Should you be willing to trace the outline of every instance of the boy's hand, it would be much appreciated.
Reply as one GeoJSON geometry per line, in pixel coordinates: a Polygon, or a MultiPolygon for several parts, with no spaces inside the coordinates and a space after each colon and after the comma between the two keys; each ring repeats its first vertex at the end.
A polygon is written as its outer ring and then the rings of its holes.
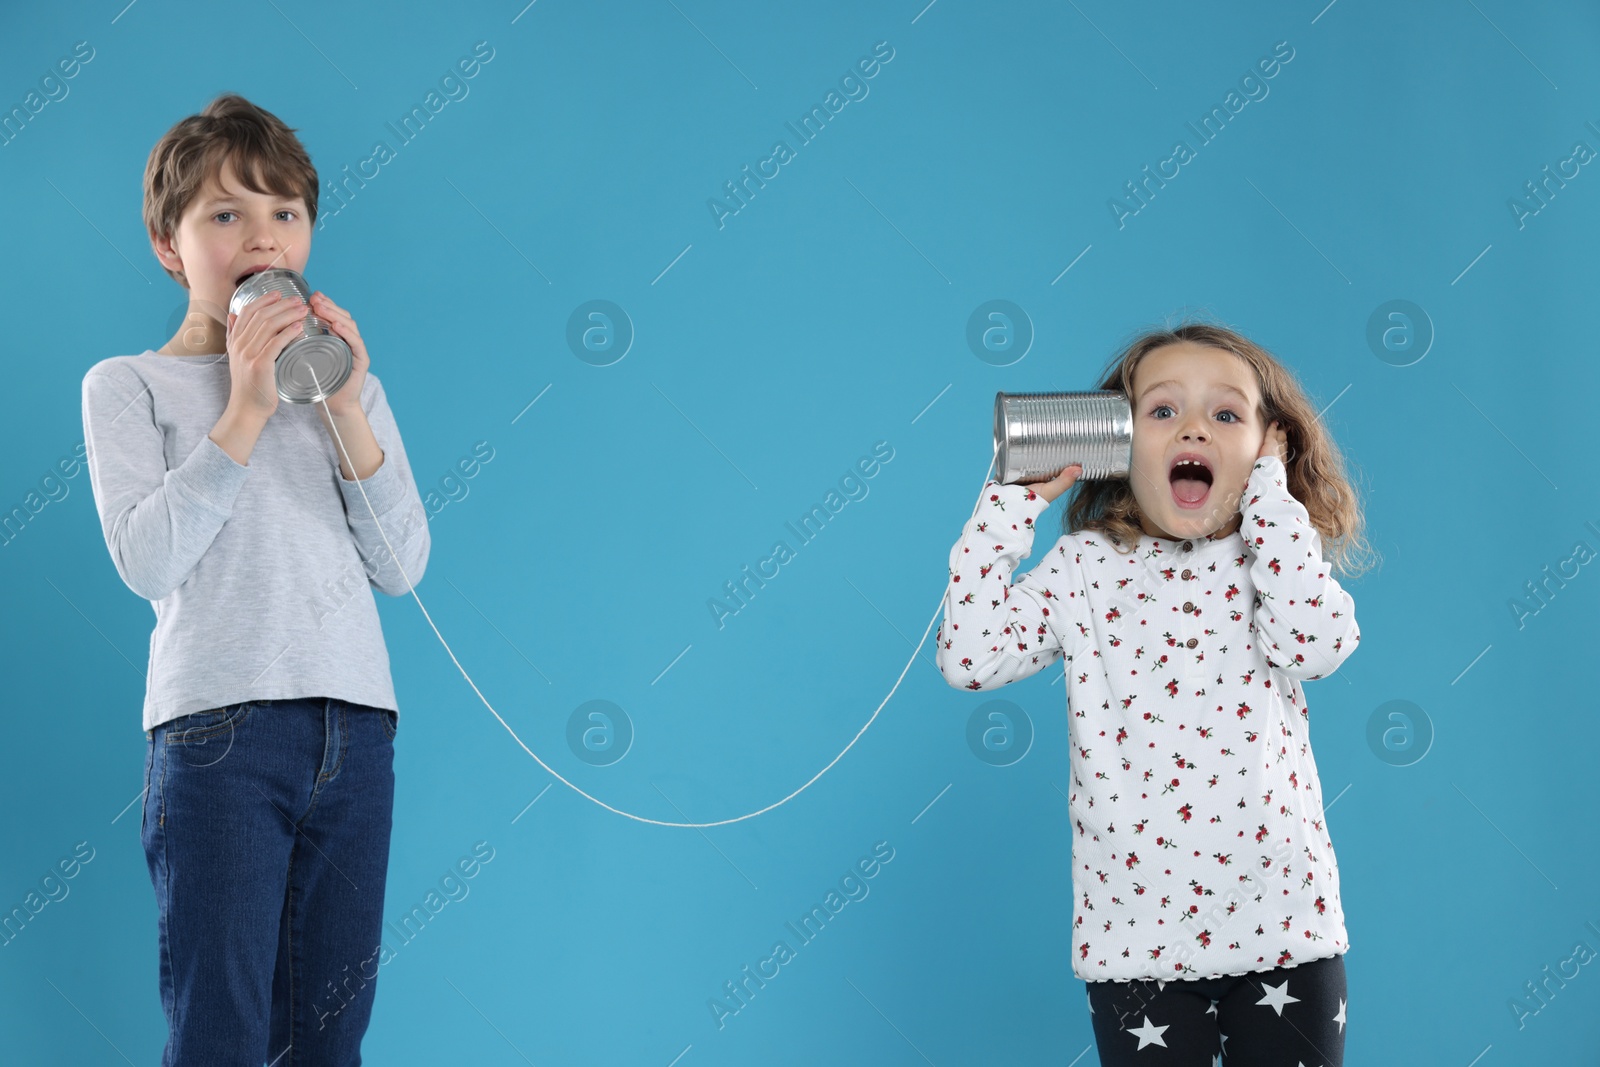
{"type": "Polygon", "coordinates": [[[229,403],[263,419],[270,418],[279,404],[275,375],[275,361],[287,345],[303,331],[303,323],[309,309],[297,298],[284,298],[281,293],[274,291],[246,305],[240,314],[228,314],[226,347],[229,356],[231,391],[229,403]]]}
{"type": "Polygon", "coordinates": [[[1288,439],[1287,432],[1274,420],[1270,425],[1258,454],[1258,460],[1269,455],[1277,455],[1279,459],[1287,465],[1288,459],[1288,439]]]}
{"type": "Polygon", "coordinates": [[[1032,489],[1046,500],[1052,502],[1071,488],[1081,474],[1083,468],[1081,463],[1068,466],[1058,473],[1056,477],[1046,482],[1030,484],[1032,489]]]}
{"type": "Polygon", "coordinates": [[[329,416],[340,417],[360,411],[359,401],[370,360],[353,318],[319,291],[313,293],[310,306],[313,313],[325,322],[333,332],[347,343],[352,353],[352,368],[347,382],[325,400],[329,416]]]}

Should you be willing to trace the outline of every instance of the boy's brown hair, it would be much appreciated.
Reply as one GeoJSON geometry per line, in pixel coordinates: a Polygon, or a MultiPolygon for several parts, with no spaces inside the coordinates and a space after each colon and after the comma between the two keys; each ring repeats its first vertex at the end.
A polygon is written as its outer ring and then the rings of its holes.
{"type": "MultiPolygon", "coordinates": [[[[1261,391],[1261,410],[1255,413],[1264,426],[1275,420],[1287,434],[1286,488],[1307,509],[1309,521],[1327,545],[1326,560],[1334,570],[1358,576],[1370,568],[1372,548],[1363,536],[1363,506],[1345,475],[1342,454],[1292,372],[1262,347],[1225,326],[1189,320],[1171,329],[1153,329],[1138,337],[1110,362],[1097,389],[1121,391],[1136,405],[1133,384],[1135,367],[1151,352],[1166,345],[1188,342],[1232,353],[1253,370],[1261,391]]],[[[1135,550],[1143,533],[1132,484],[1124,478],[1076,482],[1062,518],[1063,533],[1092,528],[1108,535],[1119,553],[1126,554],[1135,550]]]]}
{"type": "MultiPolygon", "coordinates": [[[[308,210],[308,219],[314,226],[318,207],[318,175],[295,131],[271,113],[232,92],[218,95],[201,113],[180,120],[163,135],[150,154],[144,176],[143,219],[152,238],[172,238],[185,211],[197,197],[207,178],[219,182],[223,165],[230,158],[242,184],[251,192],[301,197],[308,210]]],[[[188,282],[181,272],[167,269],[168,275],[188,289],[188,282]]]]}

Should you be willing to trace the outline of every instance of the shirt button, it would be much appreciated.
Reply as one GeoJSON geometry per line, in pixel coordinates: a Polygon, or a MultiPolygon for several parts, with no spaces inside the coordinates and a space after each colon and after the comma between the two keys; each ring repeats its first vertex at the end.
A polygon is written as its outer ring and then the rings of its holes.
{"type": "Polygon", "coordinates": [[[1186,613],[1190,613],[1194,611],[1195,607],[1192,601],[1186,601],[1183,606],[1183,611],[1186,613]]]}
{"type": "Polygon", "coordinates": [[[1191,648],[1191,649],[1197,646],[1198,642],[1197,638],[1190,637],[1186,643],[1186,647],[1191,648]]]}
{"type": "Polygon", "coordinates": [[[1191,579],[1194,575],[1190,569],[1185,569],[1181,575],[1182,579],[1187,580],[1191,579]]]}
{"type": "Polygon", "coordinates": [[[1182,550],[1186,552],[1190,550],[1192,546],[1190,541],[1185,541],[1182,545],[1182,550]]]}

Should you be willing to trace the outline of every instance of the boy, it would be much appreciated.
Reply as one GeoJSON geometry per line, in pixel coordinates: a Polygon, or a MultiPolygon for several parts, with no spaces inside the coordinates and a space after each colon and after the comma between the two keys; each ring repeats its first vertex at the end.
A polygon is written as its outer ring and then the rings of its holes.
{"type": "Polygon", "coordinates": [[[91,484],[102,529],[118,575],[156,610],[142,716],[147,742],[142,838],[158,905],[161,997],[169,1032],[162,1065],[354,1065],[372,1010],[391,824],[397,704],[372,589],[403,596],[424,572],[430,545],[427,522],[393,415],[350,315],[318,292],[309,308],[350,344],[355,362],[346,386],[316,405],[278,403],[273,360],[301,330],[308,308],[294,297],[259,298],[234,317],[226,307],[242,275],[269,267],[305,268],[317,206],[318,178],[301,143],[278,118],[236,95],[225,94],[167,131],[148,157],[143,212],[154,252],[168,273],[190,292],[186,322],[160,350],[102,360],[83,379],[83,413],[91,484]]]}

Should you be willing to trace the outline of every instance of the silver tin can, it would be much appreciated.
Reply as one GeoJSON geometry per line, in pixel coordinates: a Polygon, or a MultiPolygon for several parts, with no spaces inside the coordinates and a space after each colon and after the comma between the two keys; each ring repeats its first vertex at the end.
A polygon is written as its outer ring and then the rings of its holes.
{"type": "Polygon", "coordinates": [[[994,413],[995,479],[1002,483],[1045,481],[1074,463],[1084,464],[1079,480],[1126,478],[1131,474],[1133,417],[1127,396],[1115,390],[1047,393],[997,393],[994,413]]]}
{"type": "Polygon", "coordinates": [[[301,336],[289,342],[275,360],[275,380],[279,397],[288,403],[307,404],[325,400],[345,384],[353,370],[353,356],[349,346],[309,309],[310,290],[302,275],[289,268],[271,268],[248,277],[236,289],[229,302],[229,314],[237,315],[250,303],[273,292],[282,293],[282,299],[296,300],[308,305],[301,336]]]}

